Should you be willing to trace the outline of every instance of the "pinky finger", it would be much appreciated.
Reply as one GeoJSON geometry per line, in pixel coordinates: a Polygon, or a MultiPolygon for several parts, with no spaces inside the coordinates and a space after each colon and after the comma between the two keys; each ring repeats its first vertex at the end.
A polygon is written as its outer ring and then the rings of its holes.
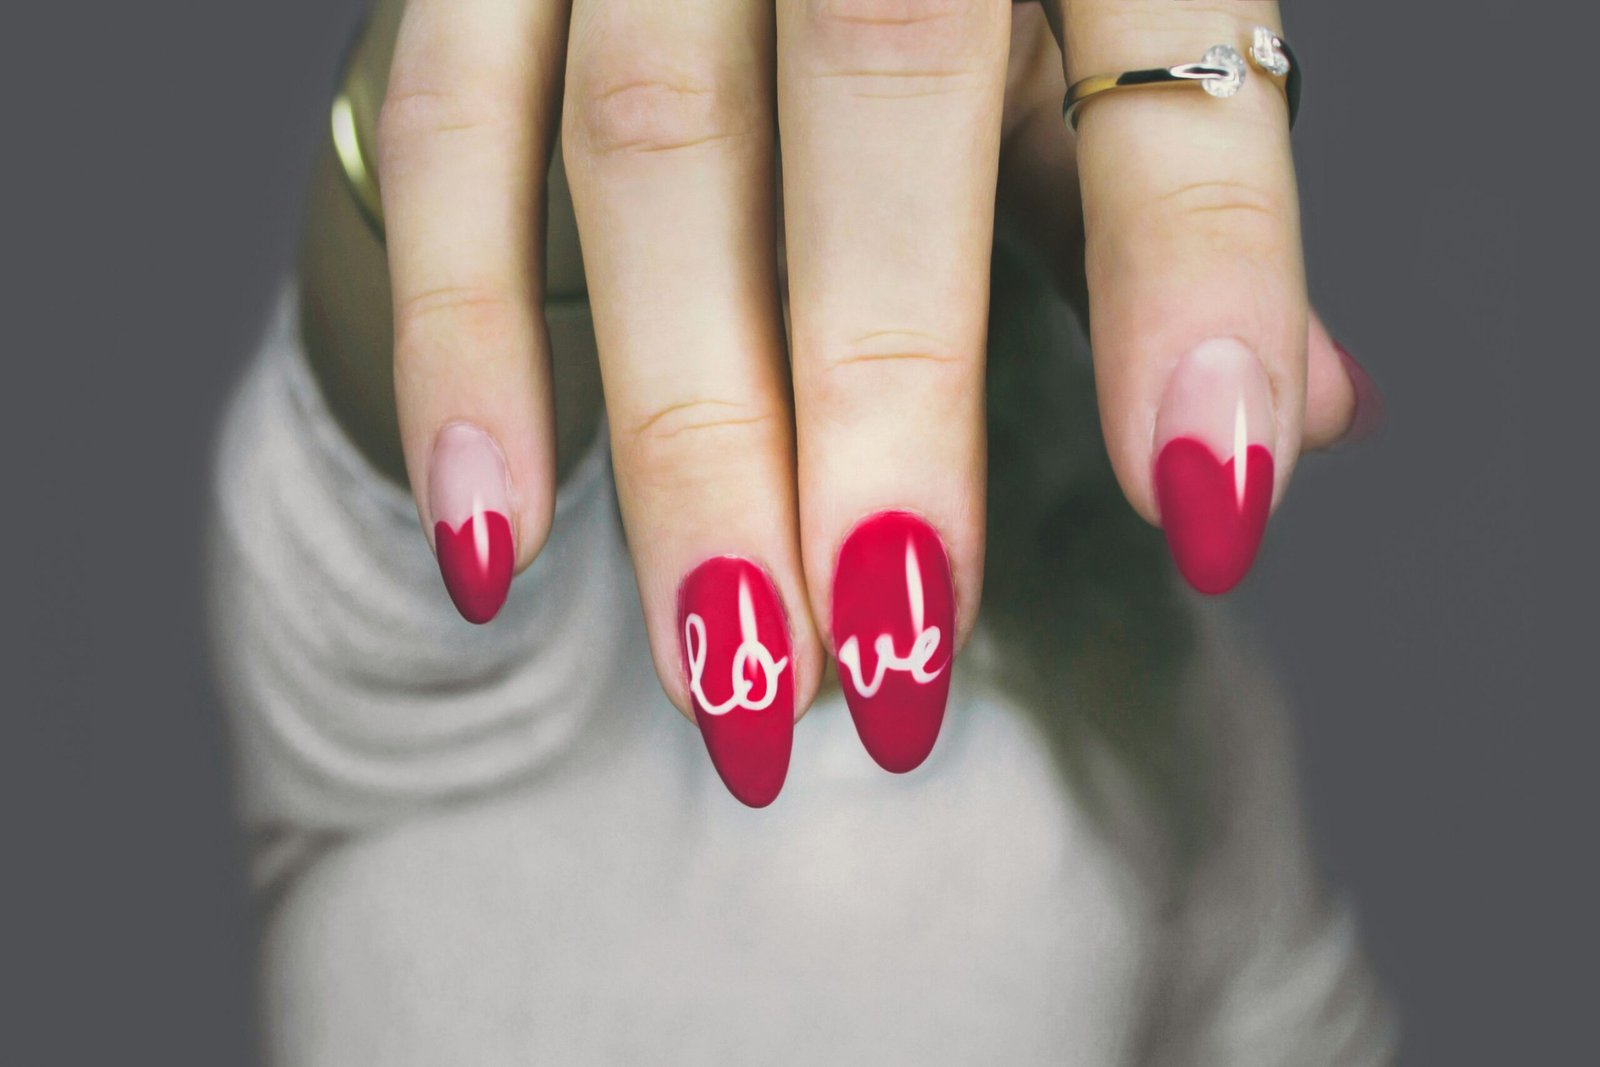
{"type": "Polygon", "coordinates": [[[1381,428],[1385,417],[1385,407],[1382,396],[1372,378],[1345,348],[1332,338],[1319,316],[1314,312],[1309,316],[1307,406],[1303,447],[1309,451],[1352,444],[1372,436],[1381,428]]]}

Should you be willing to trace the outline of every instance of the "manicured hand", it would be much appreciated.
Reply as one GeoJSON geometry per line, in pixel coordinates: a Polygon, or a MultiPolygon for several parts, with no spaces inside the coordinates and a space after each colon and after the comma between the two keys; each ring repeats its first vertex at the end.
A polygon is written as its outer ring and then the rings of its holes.
{"type": "Polygon", "coordinates": [[[1065,11],[986,0],[571,0],[411,0],[401,27],[380,128],[381,173],[395,311],[395,374],[406,466],[450,592],[467,619],[488,621],[549,533],[555,482],[548,341],[542,318],[543,178],[558,128],[583,245],[621,505],[657,669],[672,700],[698,723],[718,772],[740,801],[759,807],[776,797],[787,771],[794,720],[813,699],[830,653],[866,750],[888,771],[910,771],[925,759],[939,734],[956,654],[973,625],[981,593],[984,518],[984,345],[996,191],[1052,264],[1084,263],[1104,429],[1115,469],[1134,508],[1166,528],[1179,569],[1201,591],[1221,592],[1242,578],[1301,447],[1334,440],[1352,420],[1356,392],[1331,343],[1307,314],[1285,100],[1263,77],[1226,102],[1189,92],[1124,93],[1086,107],[1077,144],[1059,118],[1064,68],[1090,73],[1185,62],[1277,18],[1271,3],[1075,0],[1065,11]]]}

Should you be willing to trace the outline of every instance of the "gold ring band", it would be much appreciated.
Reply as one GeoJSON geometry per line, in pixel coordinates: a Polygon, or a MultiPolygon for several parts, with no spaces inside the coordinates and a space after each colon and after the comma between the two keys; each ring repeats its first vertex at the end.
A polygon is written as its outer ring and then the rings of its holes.
{"type": "Polygon", "coordinates": [[[1083,104],[1107,93],[1136,88],[1197,86],[1215,98],[1231,98],[1243,87],[1252,64],[1285,92],[1291,129],[1298,115],[1301,83],[1300,66],[1294,54],[1282,37],[1268,27],[1258,26],[1252,29],[1248,64],[1244,55],[1231,45],[1219,45],[1208,50],[1199,62],[1086,77],[1075,82],[1069,88],[1063,103],[1063,117],[1075,131],[1083,104]]]}

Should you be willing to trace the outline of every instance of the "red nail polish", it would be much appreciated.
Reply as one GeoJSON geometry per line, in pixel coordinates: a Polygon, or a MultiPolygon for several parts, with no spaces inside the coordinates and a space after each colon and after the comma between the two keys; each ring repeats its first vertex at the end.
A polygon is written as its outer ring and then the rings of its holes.
{"type": "Polygon", "coordinates": [[[770,805],[782,788],[790,760],[794,722],[794,675],[788,624],[777,590],[763,569],[739,557],[716,557],[701,564],[686,577],[680,590],[678,617],[683,659],[694,713],[713,764],[730,792],[741,802],[756,809],[770,805]]]}
{"type": "Polygon", "coordinates": [[[1222,462],[1204,442],[1190,436],[1171,440],[1158,456],[1154,478],[1164,532],[1177,567],[1189,583],[1201,593],[1218,594],[1228,591],[1244,577],[1253,562],[1267,522],[1273,486],[1273,459],[1267,447],[1253,444],[1222,462]]]}
{"type": "Polygon", "coordinates": [[[454,530],[444,520],[435,524],[435,544],[438,561],[447,590],[461,615],[470,622],[480,624],[490,621],[498,612],[506,598],[513,571],[514,553],[510,522],[505,515],[494,511],[485,511],[469,517],[454,530]]]}
{"type": "Polygon", "coordinates": [[[919,766],[931,752],[941,727],[949,690],[954,637],[955,597],[947,554],[940,536],[922,519],[907,512],[887,511],[864,520],[849,534],[840,550],[833,583],[831,630],[842,688],[863,745],[874,760],[886,770],[901,774],[919,766]]]}
{"type": "Polygon", "coordinates": [[[1270,508],[1273,486],[1275,420],[1270,386],[1263,365],[1251,350],[1235,338],[1219,338],[1199,344],[1175,365],[1154,425],[1156,457],[1152,473],[1162,527],[1180,573],[1199,592],[1218,595],[1234,587],[1249,570],[1262,537],[1270,508]]]}
{"type": "Polygon", "coordinates": [[[506,466],[499,446],[487,432],[472,424],[457,422],[444,427],[436,437],[430,465],[429,502],[434,525],[435,553],[448,591],[462,617],[479,625],[493,619],[505,601],[514,568],[515,548],[509,513],[506,466]]]}

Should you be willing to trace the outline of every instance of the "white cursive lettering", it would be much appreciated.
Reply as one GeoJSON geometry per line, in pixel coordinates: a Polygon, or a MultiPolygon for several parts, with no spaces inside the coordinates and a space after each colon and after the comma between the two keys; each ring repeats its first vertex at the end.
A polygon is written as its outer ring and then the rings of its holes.
{"type": "Polygon", "coordinates": [[[684,638],[689,664],[691,692],[698,702],[698,710],[718,717],[738,706],[753,711],[765,710],[776,699],[778,679],[789,662],[788,657],[775,660],[770,652],[759,640],[752,600],[745,579],[741,576],[739,590],[739,610],[741,641],[731,662],[732,696],[721,704],[713,704],[705,694],[702,683],[707,653],[706,625],[700,615],[692,613],[686,617],[684,638]],[[746,676],[746,667],[752,663],[762,672],[765,683],[762,696],[755,700],[749,699],[755,684],[746,676]]]}
{"type": "Polygon", "coordinates": [[[888,670],[907,671],[918,684],[926,684],[936,679],[945,669],[945,664],[930,672],[927,668],[939,648],[942,635],[939,627],[924,627],[924,594],[918,560],[913,543],[908,539],[906,547],[906,583],[913,628],[917,631],[909,651],[903,658],[895,652],[893,635],[882,632],[873,643],[877,661],[870,685],[863,680],[860,646],[857,636],[853,635],[842,644],[838,653],[839,662],[850,674],[856,690],[861,696],[870,698],[877,693],[888,670]]]}

